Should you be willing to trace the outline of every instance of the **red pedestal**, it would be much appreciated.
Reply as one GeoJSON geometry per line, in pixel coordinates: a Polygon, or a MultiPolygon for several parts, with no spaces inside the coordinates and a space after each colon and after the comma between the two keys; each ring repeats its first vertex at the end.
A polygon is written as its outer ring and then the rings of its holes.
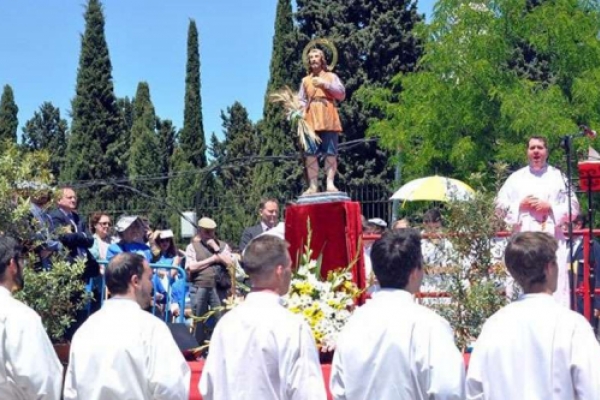
{"type": "Polygon", "coordinates": [[[307,224],[309,218],[312,232],[311,248],[315,258],[323,253],[322,268],[322,277],[326,276],[328,271],[346,267],[358,255],[358,259],[352,270],[354,279],[358,286],[362,288],[365,286],[364,265],[362,254],[362,246],[358,241],[362,234],[362,227],[360,203],[348,201],[345,202],[336,202],[309,204],[291,205],[286,208],[285,225],[285,233],[286,239],[290,244],[290,252],[295,267],[297,261],[302,253],[308,235],[307,224]]]}

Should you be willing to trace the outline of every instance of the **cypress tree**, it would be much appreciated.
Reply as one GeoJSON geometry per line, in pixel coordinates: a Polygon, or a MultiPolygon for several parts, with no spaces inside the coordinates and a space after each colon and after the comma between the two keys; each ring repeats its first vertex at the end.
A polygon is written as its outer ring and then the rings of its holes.
{"type": "Polygon", "coordinates": [[[302,186],[303,166],[300,157],[300,149],[292,132],[292,128],[286,118],[280,105],[269,103],[268,95],[287,86],[295,90],[299,85],[302,75],[302,63],[298,56],[303,48],[299,46],[293,20],[291,0],[278,0],[277,5],[270,68],[270,75],[266,91],[263,112],[263,120],[257,124],[260,141],[260,156],[278,156],[298,154],[298,160],[277,160],[261,163],[256,166],[252,202],[257,203],[259,198],[264,196],[275,197],[283,199],[299,192],[302,186]]]}
{"type": "Polygon", "coordinates": [[[60,172],[64,164],[67,146],[68,128],[67,121],[61,117],[59,108],[54,107],[52,103],[48,102],[44,102],[34,114],[32,118],[26,122],[22,130],[23,133],[22,138],[24,148],[33,151],[45,150],[49,153],[50,161],[49,168],[55,178],[58,178],[60,172]]]}
{"type": "MultiPolygon", "coordinates": [[[[123,123],[115,97],[112,76],[112,67],[104,32],[104,18],[101,3],[97,0],[89,0],[85,13],[85,30],[83,36],[77,77],[76,94],[72,102],[72,124],[65,166],[60,179],[67,182],[123,177],[125,170],[118,158],[122,149],[117,148],[117,139],[123,132],[123,123]]],[[[105,186],[99,189],[95,187],[90,190],[79,190],[79,197],[84,203],[93,197],[107,200],[115,198],[112,188],[105,186]]]]}
{"type": "MultiPolygon", "coordinates": [[[[149,87],[146,82],[140,82],[137,88],[135,100],[133,104],[134,113],[131,134],[131,150],[128,165],[128,171],[132,186],[141,191],[160,200],[164,197],[161,181],[156,179],[151,180],[143,177],[149,175],[156,175],[161,173],[159,142],[159,138],[155,131],[156,125],[156,119],[155,110],[151,100],[149,87]]],[[[158,203],[146,198],[141,198],[137,200],[138,209],[145,209],[149,211],[148,216],[153,224],[159,223],[160,216],[158,203]]]]}
{"type": "MultiPolygon", "coordinates": [[[[170,179],[168,186],[168,197],[171,203],[182,209],[195,209],[200,198],[211,197],[213,182],[212,176],[206,174],[205,168],[207,167],[206,148],[202,118],[200,75],[200,63],[198,33],[195,21],[191,19],[188,29],[186,74],[185,83],[184,124],[178,136],[179,141],[177,150],[173,153],[172,172],[175,176],[170,179]],[[197,174],[190,174],[191,170],[196,170],[197,174]]],[[[179,227],[179,220],[173,217],[171,223],[176,222],[179,227]]]]}
{"type": "MultiPolygon", "coordinates": [[[[162,120],[158,117],[157,120],[156,125],[158,133],[160,174],[166,177],[171,173],[171,162],[177,142],[177,132],[171,120],[162,120]]],[[[169,178],[164,178],[161,182],[163,189],[163,191],[166,195],[169,178]]]]}
{"type": "Polygon", "coordinates": [[[19,110],[14,100],[14,96],[13,91],[10,85],[5,85],[0,100],[0,141],[9,141],[16,144],[17,138],[17,134],[18,120],[17,115],[19,110]]]}
{"type": "Polygon", "coordinates": [[[184,116],[183,127],[180,136],[180,144],[187,161],[197,168],[203,168],[207,166],[206,149],[202,117],[202,115],[199,45],[198,38],[198,33],[195,21],[191,20],[189,24],[187,46],[187,57],[185,87],[184,116]]]}

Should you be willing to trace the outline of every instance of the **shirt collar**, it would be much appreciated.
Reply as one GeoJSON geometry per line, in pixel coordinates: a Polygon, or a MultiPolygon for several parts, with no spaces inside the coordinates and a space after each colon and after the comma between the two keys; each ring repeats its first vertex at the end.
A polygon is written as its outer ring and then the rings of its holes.
{"type": "Polygon", "coordinates": [[[548,168],[548,164],[546,163],[541,169],[538,170],[534,170],[529,164],[529,169],[530,173],[536,176],[540,176],[547,172],[548,168]]]}
{"type": "Polygon", "coordinates": [[[381,299],[388,300],[394,299],[403,302],[409,302],[414,303],[414,296],[409,292],[405,290],[399,289],[383,288],[372,294],[372,298],[377,300],[381,299]]]}
{"type": "Polygon", "coordinates": [[[261,221],[260,223],[262,228],[262,231],[265,232],[271,229],[271,228],[268,227],[265,223],[261,221]]]}
{"type": "Polygon", "coordinates": [[[545,293],[531,293],[529,294],[524,294],[519,297],[519,301],[532,300],[537,299],[541,301],[554,301],[554,297],[552,295],[545,293]]]}
{"type": "Polygon", "coordinates": [[[103,307],[115,308],[120,307],[130,307],[138,309],[141,309],[140,305],[134,300],[128,298],[120,297],[115,298],[113,297],[104,302],[103,307]]]}
{"type": "Polygon", "coordinates": [[[263,303],[270,303],[282,305],[284,304],[282,297],[275,293],[268,291],[259,291],[257,292],[250,292],[246,297],[245,302],[258,303],[258,302],[263,303]]]}

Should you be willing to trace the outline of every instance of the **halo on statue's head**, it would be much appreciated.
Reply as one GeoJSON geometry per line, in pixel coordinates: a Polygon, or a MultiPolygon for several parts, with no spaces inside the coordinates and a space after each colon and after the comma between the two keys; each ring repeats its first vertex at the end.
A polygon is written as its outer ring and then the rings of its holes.
{"type": "Polygon", "coordinates": [[[326,38],[315,38],[310,41],[305,47],[302,54],[302,58],[304,66],[310,71],[310,66],[308,56],[309,52],[313,49],[317,49],[322,51],[318,46],[318,45],[326,47],[330,50],[331,54],[331,60],[327,65],[327,70],[332,72],[337,63],[338,59],[338,53],[337,49],[332,41],[326,38]]]}

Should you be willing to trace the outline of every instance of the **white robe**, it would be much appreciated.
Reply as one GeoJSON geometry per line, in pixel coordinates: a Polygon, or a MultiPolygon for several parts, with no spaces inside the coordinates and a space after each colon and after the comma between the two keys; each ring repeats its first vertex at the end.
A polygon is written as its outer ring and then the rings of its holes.
{"type": "Polygon", "coordinates": [[[217,324],[211,339],[209,352],[199,384],[199,389],[204,400],[326,400],[326,395],[324,381],[314,340],[308,325],[300,316],[293,314],[282,306],[280,297],[273,293],[263,292],[251,292],[243,303],[223,316],[217,324]]]}
{"type": "MultiPolygon", "coordinates": [[[[551,166],[547,166],[540,171],[534,171],[528,166],[513,173],[507,180],[499,192],[496,200],[498,209],[506,212],[505,222],[512,226],[514,231],[540,231],[547,232],[558,240],[557,260],[559,272],[557,289],[554,296],[557,301],[566,307],[570,307],[569,284],[567,262],[567,251],[566,240],[561,225],[568,220],[568,202],[566,178],[559,170],[551,166]],[[542,222],[542,216],[534,211],[519,211],[520,203],[524,198],[531,195],[550,203],[551,211],[546,221],[542,222]]],[[[572,218],[579,214],[579,204],[574,192],[572,190],[572,218]]]]}
{"type": "Polygon", "coordinates": [[[21,400],[37,399],[42,400],[59,400],[61,392],[63,368],[57,356],[37,313],[24,304],[14,299],[5,287],[0,286],[0,399],[21,400]]]}
{"type": "Polygon", "coordinates": [[[97,399],[108,400],[140,400],[145,399],[188,400],[191,374],[189,367],[177,346],[166,324],[155,316],[141,309],[135,301],[124,299],[110,299],[104,303],[103,308],[90,316],[75,334],[72,342],[64,392],[64,400],[76,399],[87,400],[97,399]]]}
{"type": "Polygon", "coordinates": [[[331,376],[330,389],[335,400],[377,400],[408,399],[414,400],[464,399],[464,360],[454,343],[453,332],[448,322],[428,308],[415,303],[411,293],[401,290],[383,289],[373,294],[373,298],[355,312],[340,334],[334,355],[331,376]]]}
{"type": "Polygon", "coordinates": [[[596,340],[589,322],[580,315],[559,305],[548,294],[529,294],[503,308],[487,320],[475,345],[470,361],[467,378],[467,399],[505,400],[510,399],[545,400],[600,399],[600,346],[596,340]]]}

